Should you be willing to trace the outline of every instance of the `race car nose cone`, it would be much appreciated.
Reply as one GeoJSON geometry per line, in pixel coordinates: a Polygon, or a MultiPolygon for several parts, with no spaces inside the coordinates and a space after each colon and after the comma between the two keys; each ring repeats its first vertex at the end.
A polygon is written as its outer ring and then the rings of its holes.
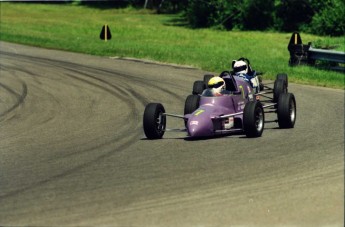
{"type": "Polygon", "coordinates": [[[201,121],[193,120],[193,119],[188,121],[188,132],[189,136],[194,137],[200,137],[211,136],[213,133],[213,125],[211,121],[201,121]]]}

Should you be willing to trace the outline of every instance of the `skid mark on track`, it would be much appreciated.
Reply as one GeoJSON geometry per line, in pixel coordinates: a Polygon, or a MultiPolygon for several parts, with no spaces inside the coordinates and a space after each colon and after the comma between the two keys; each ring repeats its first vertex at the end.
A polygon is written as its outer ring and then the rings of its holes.
{"type": "MultiPolygon", "coordinates": [[[[141,139],[142,134],[141,125],[141,110],[137,105],[145,106],[149,101],[133,88],[130,83],[136,82],[148,87],[164,92],[176,99],[183,99],[179,95],[155,85],[154,82],[149,81],[124,73],[92,67],[60,61],[55,61],[47,59],[19,55],[7,54],[10,57],[29,63],[37,64],[43,67],[53,67],[60,73],[59,77],[66,77],[74,80],[81,84],[86,84],[96,88],[100,89],[117,98],[122,102],[126,104],[130,110],[130,114],[126,118],[126,126],[123,131],[109,141],[95,147],[90,147],[82,151],[77,154],[91,152],[101,148],[105,151],[88,161],[46,179],[42,179],[35,183],[23,188],[9,192],[0,196],[0,201],[9,197],[15,196],[26,191],[31,190],[51,182],[70,175],[104,159],[129,147],[141,139]],[[110,82],[108,79],[114,79],[115,74],[119,83],[110,82]]],[[[23,82],[23,92],[19,95],[11,88],[3,84],[1,86],[18,97],[18,101],[15,106],[1,114],[0,116],[4,115],[23,103],[27,94],[28,86],[23,82]]],[[[38,80],[37,84],[41,84],[39,80],[33,73],[24,71],[17,67],[11,67],[15,71],[22,71],[25,76],[31,76],[34,80],[38,80]]],[[[68,154],[64,156],[59,157],[64,158],[76,154],[68,154]]]]}
{"type": "Polygon", "coordinates": [[[4,111],[0,112],[0,118],[3,117],[17,108],[21,105],[23,105],[27,96],[28,90],[27,86],[24,82],[20,82],[22,83],[22,89],[20,93],[18,93],[10,87],[2,83],[0,83],[0,87],[4,88],[5,90],[11,94],[16,97],[16,102],[9,108],[4,111]]]}
{"type": "MultiPolygon", "coordinates": [[[[119,152],[131,146],[134,142],[138,140],[138,138],[141,133],[136,133],[131,136],[127,136],[125,137],[130,139],[129,140],[97,157],[97,158],[68,170],[61,173],[48,178],[49,179],[42,180],[34,184],[27,187],[16,190],[3,195],[0,195],[0,201],[9,197],[15,196],[26,191],[31,190],[44,185],[50,182],[54,181],[72,174],[83,169],[96,162],[100,161],[109,157],[115,152],[119,152]]],[[[103,145],[107,145],[109,144],[105,144],[103,145]]]]}
{"type": "MultiPolygon", "coordinates": [[[[3,56],[4,55],[10,56],[16,58],[20,58],[30,63],[33,61],[37,64],[45,66],[48,65],[54,66],[58,68],[62,68],[73,72],[82,73],[86,76],[105,83],[111,86],[115,84],[99,78],[105,76],[109,78],[114,78],[115,75],[117,79],[120,78],[124,81],[129,81],[143,85],[143,87],[150,87],[154,89],[158,92],[161,91],[168,94],[172,97],[176,98],[178,100],[184,100],[184,98],[174,92],[156,85],[156,81],[152,81],[138,77],[134,75],[125,73],[121,71],[114,69],[110,70],[98,67],[92,67],[75,63],[64,61],[51,60],[51,59],[36,57],[21,55],[17,55],[10,53],[4,52],[0,52],[3,56]],[[98,75],[100,76],[93,76],[98,75]]],[[[169,86],[177,88],[175,83],[170,83],[164,82],[169,86]]]]}

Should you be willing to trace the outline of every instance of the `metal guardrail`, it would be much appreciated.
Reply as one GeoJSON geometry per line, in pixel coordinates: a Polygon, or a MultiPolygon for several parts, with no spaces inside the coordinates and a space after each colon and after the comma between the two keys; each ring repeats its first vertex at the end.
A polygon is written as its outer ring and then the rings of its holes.
{"type": "Polygon", "coordinates": [[[290,53],[289,66],[304,65],[315,65],[316,60],[322,61],[326,61],[331,62],[335,65],[335,69],[339,70],[339,69],[345,72],[345,67],[339,65],[339,63],[344,64],[345,62],[345,52],[331,50],[319,49],[311,47],[311,43],[310,42],[306,45],[302,43],[302,40],[299,33],[296,32],[292,34],[288,47],[290,53]]]}
{"type": "Polygon", "coordinates": [[[334,62],[341,63],[345,63],[345,52],[336,51],[332,50],[317,49],[315,48],[311,47],[308,49],[309,55],[308,55],[310,59],[319,60],[329,61],[334,62]]]}

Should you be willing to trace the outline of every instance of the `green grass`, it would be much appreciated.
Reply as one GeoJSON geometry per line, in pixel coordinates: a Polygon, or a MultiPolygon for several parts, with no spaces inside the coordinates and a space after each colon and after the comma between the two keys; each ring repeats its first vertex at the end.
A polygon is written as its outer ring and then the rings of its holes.
{"type": "MultiPolygon", "coordinates": [[[[344,73],[323,70],[312,67],[288,67],[289,54],[287,46],[292,33],[262,32],[250,31],[246,32],[240,31],[220,31],[209,29],[190,29],[179,24],[180,17],[176,15],[158,15],[149,11],[130,9],[101,9],[91,8],[74,4],[65,5],[12,3],[1,2],[0,27],[0,40],[56,49],[60,49],[96,55],[142,58],[169,63],[188,65],[214,72],[219,72],[229,69],[231,61],[243,56],[249,58],[254,69],[265,73],[265,78],[273,79],[277,73],[282,72],[288,73],[290,81],[299,83],[344,89],[344,73]],[[107,42],[100,40],[99,35],[103,24],[109,24],[113,38],[107,42]]],[[[320,46],[336,46],[337,50],[345,51],[344,37],[336,38],[315,36],[307,34],[301,34],[304,43],[313,42],[320,46]]]]}

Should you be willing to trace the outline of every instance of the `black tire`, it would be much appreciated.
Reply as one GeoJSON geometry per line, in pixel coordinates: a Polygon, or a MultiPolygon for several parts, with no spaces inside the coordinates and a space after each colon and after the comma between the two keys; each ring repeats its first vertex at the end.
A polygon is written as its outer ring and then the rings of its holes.
{"type": "Polygon", "coordinates": [[[243,128],[245,133],[247,137],[251,138],[255,137],[259,137],[262,135],[264,128],[264,124],[265,120],[264,111],[261,103],[257,101],[251,101],[247,103],[246,103],[243,114],[243,128]]]}
{"type": "Polygon", "coordinates": [[[266,88],[265,87],[263,83],[262,74],[258,73],[256,73],[257,76],[259,81],[259,85],[260,91],[262,91],[266,88]]]}
{"type": "Polygon", "coordinates": [[[287,88],[288,86],[288,75],[284,73],[279,73],[281,74],[277,74],[276,79],[276,80],[281,79],[285,81],[286,83],[287,88]]]}
{"type": "Polygon", "coordinates": [[[205,74],[203,79],[205,86],[205,88],[208,88],[208,83],[211,78],[215,76],[211,74],[205,74]]]}
{"type": "Polygon", "coordinates": [[[190,95],[186,98],[184,110],[184,114],[188,114],[193,113],[197,108],[198,110],[200,100],[200,96],[198,95],[190,95]]]}
{"type": "Polygon", "coordinates": [[[280,128],[294,128],[295,123],[296,119],[297,108],[296,107],[296,102],[294,94],[290,93],[285,93],[280,95],[278,103],[277,113],[278,119],[278,124],[280,128]]]}
{"type": "Polygon", "coordinates": [[[200,81],[202,80],[198,81],[195,81],[193,85],[193,89],[192,93],[193,95],[197,95],[202,94],[202,93],[206,87],[205,86],[204,81],[200,81]]]}
{"type": "Polygon", "coordinates": [[[229,76],[231,74],[230,71],[224,71],[220,73],[219,77],[224,78],[222,77],[229,76]]]}
{"type": "Polygon", "coordinates": [[[283,93],[287,93],[287,88],[286,83],[285,81],[281,79],[276,79],[278,80],[275,80],[273,92],[273,102],[278,102],[279,98],[279,96],[283,93]]]}
{"type": "Polygon", "coordinates": [[[143,124],[144,132],[147,138],[150,139],[161,139],[163,136],[165,131],[166,125],[166,116],[162,114],[166,112],[162,104],[158,103],[149,103],[146,107],[144,112],[143,119],[143,124]]]}
{"type": "Polygon", "coordinates": [[[262,90],[263,92],[265,88],[263,83],[260,83],[259,85],[260,89],[260,93],[262,90]]]}

